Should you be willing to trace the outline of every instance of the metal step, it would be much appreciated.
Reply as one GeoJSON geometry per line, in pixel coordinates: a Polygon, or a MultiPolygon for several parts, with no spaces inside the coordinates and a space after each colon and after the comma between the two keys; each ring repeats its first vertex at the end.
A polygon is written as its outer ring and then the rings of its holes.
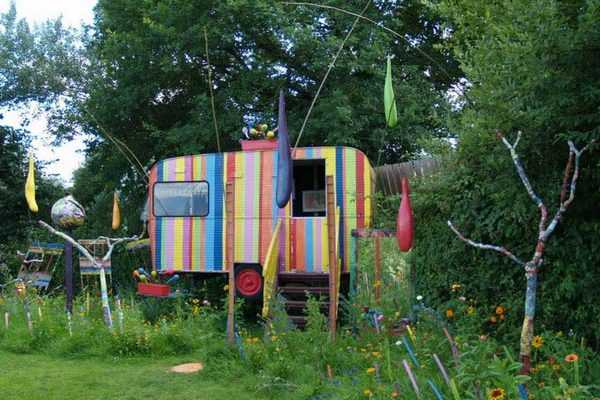
{"type": "MultiPolygon", "coordinates": [[[[307,301],[297,300],[286,300],[285,303],[285,307],[287,308],[300,309],[302,310],[306,308],[307,301]]],[[[327,309],[329,305],[329,302],[319,302],[319,305],[321,309],[327,309]]]]}
{"type": "Polygon", "coordinates": [[[303,294],[307,292],[311,294],[320,294],[324,295],[329,293],[329,288],[321,286],[280,286],[279,291],[283,294],[289,293],[290,294],[303,294]]]}

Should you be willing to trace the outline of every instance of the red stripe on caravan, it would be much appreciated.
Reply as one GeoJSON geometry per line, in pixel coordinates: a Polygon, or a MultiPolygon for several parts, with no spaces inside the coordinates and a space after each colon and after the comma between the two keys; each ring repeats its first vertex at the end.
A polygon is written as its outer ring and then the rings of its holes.
{"type": "Polygon", "coordinates": [[[356,167],[356,174],[355,174],[357,182],[356,181],[357,188],[356,192],[357,196],[356,207],[357,228],[360,229],[364,228],[365,224],[365,181],[364,171],[365,159],[365,155],[361,152],[357,152],[356,167]]]}
{"type": "Polygon", "coordinates": [[[295,264],[295,268],[299,271],[306,271],[305,246],[305,219],[297,219],[295,225],[295,237],[296,243],[293,243],[295,254],[296,263],[295,264]]]}

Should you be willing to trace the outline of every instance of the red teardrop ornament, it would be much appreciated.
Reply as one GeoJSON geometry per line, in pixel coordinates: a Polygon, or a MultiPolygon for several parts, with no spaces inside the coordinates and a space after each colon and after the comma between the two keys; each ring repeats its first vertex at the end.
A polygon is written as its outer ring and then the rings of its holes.
{"type": "Polygon", "coordinates": [[[401,251],[406,252],[412,248],[414,235],[414,221],[409,194],[410,192],[408,180],[405,176],[402,180],[402,196],[397,218],[396,235],[399,248],[401,251]]]}

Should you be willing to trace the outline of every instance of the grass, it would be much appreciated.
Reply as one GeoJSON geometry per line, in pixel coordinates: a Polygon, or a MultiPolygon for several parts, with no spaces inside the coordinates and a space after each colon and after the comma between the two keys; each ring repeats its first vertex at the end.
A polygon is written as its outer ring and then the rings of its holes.
{"type": "Polygon", "coordinates": [[[0,351],[0,378],[1,398],[5,400],[38,399],[48,400],[69,398],[83,400],[108,399],[176,399],[180,400],[193,399],[262,399],[259,395],[252,393],[253,383],[246,378],[232,379],[218,381],[213,378],[214,374],[206,374],[206,370],[211,368],[210,363],[199,373],[187,375],[168,372],[169,367],[185,362],[198,361],[193,354],[185,356],[160,358],[142,357],[114,359],[101,358],[85,359],[68,359],[39,354],[29,354],[19,355],[0,351]]]}

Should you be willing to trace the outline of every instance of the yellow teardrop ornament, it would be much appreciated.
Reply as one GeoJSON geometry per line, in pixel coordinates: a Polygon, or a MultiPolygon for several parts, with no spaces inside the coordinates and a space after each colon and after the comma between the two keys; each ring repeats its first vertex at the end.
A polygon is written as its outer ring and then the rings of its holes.
{"type": "Polygon", "coordinates": [[[112,229],[114,230],[118,230],[121,224],[121,216],[119,202],[119,197],[118,192],[114,191],[113,202],[113,208],[112,225],[112,229]]]}
{"type": "Polygon", "coordinates": [[[30,155],[29,160],[29,164],[28,173],[25,186],[25,195],[29,208],[33,213],[37,213],[39,209],[36,201],[35,194],[35,167],[33,155],[30,155]]]}

